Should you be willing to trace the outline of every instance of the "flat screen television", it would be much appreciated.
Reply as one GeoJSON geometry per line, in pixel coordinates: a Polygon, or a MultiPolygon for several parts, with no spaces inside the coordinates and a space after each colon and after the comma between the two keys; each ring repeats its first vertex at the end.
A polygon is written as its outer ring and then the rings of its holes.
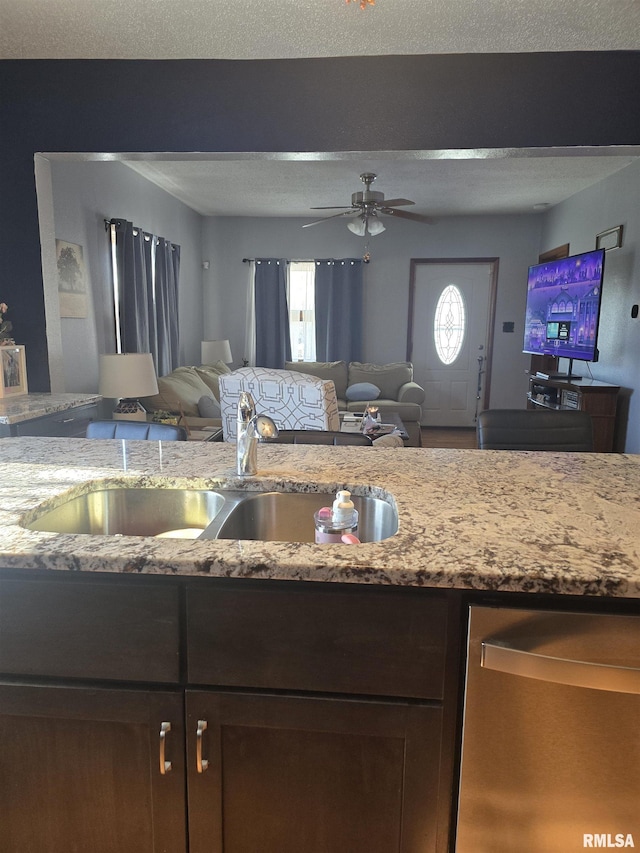
{"type": "Polygon", "coordinates": [[[600,313],[605,253],[604,248],[531,266],[528,271],[527,295],[523,352],[570,359],[569,374],[556,374],[570,377],[572,360],[598,361],[597,340],[600,313]]]}

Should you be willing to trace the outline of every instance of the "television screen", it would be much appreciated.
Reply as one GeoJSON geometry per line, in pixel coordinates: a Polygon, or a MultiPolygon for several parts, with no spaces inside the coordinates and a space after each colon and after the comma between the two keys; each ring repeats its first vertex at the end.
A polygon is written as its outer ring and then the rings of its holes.
{"type": "Polygon", "coordinates": [[[593,251],[535,265],[529,268],[523,352],[590,361],[597,360],[596,344],[600,311],[605,250],[599,249],[593,251]]]}

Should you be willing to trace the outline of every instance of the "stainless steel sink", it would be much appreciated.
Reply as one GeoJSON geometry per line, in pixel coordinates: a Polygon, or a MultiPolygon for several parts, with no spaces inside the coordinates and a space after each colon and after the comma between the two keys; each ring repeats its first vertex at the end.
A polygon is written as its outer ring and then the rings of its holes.
{"type": "MultiPolygon", "coordinates": [[[[314,512],[324,506],[330,506],[334,498],[334,493],[310,493],[265,492],[247,494],[227,512],[222,512],[203,533],[201,538],[234,539],[269,541],[315,542],[314,512]]],[[[398,522],[396,510],[382,499],[352,495],[353,503],[359,514],[359,525],[358,534],[361,541],[368,542],[378,541],[391,537],[397,532],[398,522]]]]}
{"type": "MultiPolygon", "coordinates": [[[[304,542],[314,542],[314,514],[317,509],[331,505],[335,493],[249,492],[241,490],[207,490],[183,488],[140,488],[118,487],[91,490],[50,509],[45,504],[34,519],[23,525],[30,530],[69,534],[140,536],[304,542]]],[[[352,499],[359,514],[359,538],[365,542],[378,541],[394,535],[398,528],[397,513],[393,506],[382,499],[352,495],[352,499]]]]}
{"type": "Polygon", "coordinates": [[[224,496],[216,491],[188,489],[135,488],[116,488],[90,491],[42,514],[25,526],[32,530],[62,533],[104,535],[150,536],[165,535],[170,532],[195,538],[206,528],[224,505],[224,496]]]}

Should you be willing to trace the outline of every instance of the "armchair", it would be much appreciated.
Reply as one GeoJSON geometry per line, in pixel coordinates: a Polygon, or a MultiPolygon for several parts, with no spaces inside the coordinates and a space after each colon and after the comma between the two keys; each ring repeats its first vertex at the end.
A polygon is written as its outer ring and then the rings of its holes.
{"type": "Polygon", "coordinates": [[[340,430],[336,392],[333,381],[317,378],[292,371],[253,367],[245,367],[220,376],[219,383],[223,436],[225,441],[236,441],[237,429],[237,405],[239,396],[242,391],[250,392],[254,400],[257,412],[271,416],[278,429],[292,430],[340,430]]]}

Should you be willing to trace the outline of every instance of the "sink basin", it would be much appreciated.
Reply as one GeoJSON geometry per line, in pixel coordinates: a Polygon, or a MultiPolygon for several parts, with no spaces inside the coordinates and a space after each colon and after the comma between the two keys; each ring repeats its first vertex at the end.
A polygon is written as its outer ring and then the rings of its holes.
{"type": "MultiPolygon", "coordinates": [[[[299,493],[263,492],[246,494],[228,513],[221,513],[203,533],[201,538],[257,540],[265,541],[315,542],[314,512],[324,506],[330,506],[334,498],[334,493],[299,493]]],[[[398,531],[397,511],[388,503],[382,499],[352,495],[353,503],[359,514],[359,539],[364,542],[378,541],[391,537],[398,531]]]]}
{"type": "Polygon", "coordinates": [[[144,536],[173,535],[196,538],[209,524],[225,503],[223,495],[215,491],[187,489],[132,488],[98,489],[74,498],[61,505],[43,513],[25,526],[32,530],[76,534],[144,536]]]}
{"type": "MultiPolygon", "coordinates": [[[[182,488],[140,488],[118,487],[111,489],[99,488],[78,496],[50,509],[43,505],[39,514],[24,525],[30,530],[69,534],[140,536],[304,542],[315,542],[314,514],[317,509],[331,505],[335,493],[249,492],[241,490],[205,490],[182,488]]],[[[394,535],[398,529],[397,511],[383,499],[353,495],[352,499],[359,514],[359,538],[364,542],[378,541],[394,535]]]]}

